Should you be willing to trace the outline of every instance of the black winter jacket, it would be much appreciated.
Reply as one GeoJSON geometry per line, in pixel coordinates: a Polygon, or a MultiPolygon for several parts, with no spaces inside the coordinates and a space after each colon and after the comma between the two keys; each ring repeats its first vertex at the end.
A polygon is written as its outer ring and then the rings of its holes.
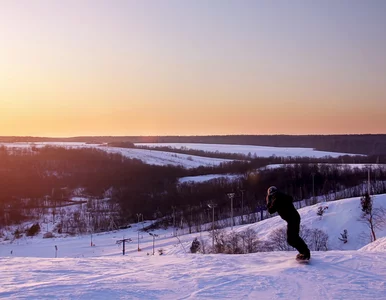
{"type": "Polygon", "coordinates": [[[291,221],[295,221],[299,222],[300,220],[300,216],[293,204],[293,198],[289,195],[283,193],[279,191],[278,190],[275,194],[268,196],[267,197],[267,208],[269,213],[272,214],[276,212],[280,215],[281,218],[288,222],[291,221]]]}

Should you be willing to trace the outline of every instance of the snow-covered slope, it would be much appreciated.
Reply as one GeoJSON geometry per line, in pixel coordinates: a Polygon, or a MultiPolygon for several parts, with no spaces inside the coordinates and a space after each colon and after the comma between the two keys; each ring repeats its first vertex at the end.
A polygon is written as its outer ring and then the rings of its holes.
{"type": "Polygon", "coordinates": [[[358,251],[373,251],[382,252],[386,252],[386,237],[382,237],[371,243],[365,246],[358,251]]]}
{"type": "MultiPolygon", "coordinates": [[[[0,256],[8,256],[12,250],[12,256],[53,257],[53,244],[58,245],[60,257],[81,257],[111,255],[119,253],[115,244],[117,239],[130,238],[135,242],[129,244],[128,248],[137,249],[138,229],[142,229],[143,225],[139,224],[132,224],[131,228],[112,232],[108,232],[82,236],[51,239],[42,239],[43,235],[46,231],[46,225],[42,224],[42,231],[38,237],[17,239],[13,241],[9,240],[0,242],[0,256]],[[91,238],[97,247],[89,247],[91,238]]],[[[357,197],[324,203],[302,208],[298,210],[302,218],[302,224],[309,228],[317,228],[326,232],[329,236],[328,250],[357,250],[367,245],[370,241],[370,232],[367,225],[360,220],[361,213],[360,198],[357,197]],[[339,238],[344,229],[348,230],[348,241],[345,245],[339,238]],[[322,217],[317,215],[318,206],[329,206],[322,217]]],[[[159,236],[156,243],[158,249],[163,248],[166,254],[184,254],[186,249],[190,247],[192,240],[196,237],[211,242],[207,232],[188,234],[188,228],[178,230],[181,243],[173,236],[172,229],[155,231],[159,236]]],[[[233,230],[238,232],[251,228],[256,232],[260,240],[267,240],[272,231],[278,228],[286,226],[286,222],[277,216],[251,224],[234,226],[233,230]]],[[[152,238],[146,233],[141,232],[140,239],[140,248],[146,251],[152,251],[152,238]]],[[[386,194],[373,196],[375,208],[382,207],[386,208],[386,194]]],[[[375,231],[378,238],[386,237],[386,226],[380,230],[375,231]]],[[[6,231],[2,230],[4,238],[6,231]]],[[[230,227],[225,230],[231,231],[230,227]]]]}
{"type": "Polygon", "coordinates": [[[296,262],[291,253],[258,253],[247,255],[197,255],[147,256],[138,257],[124,256],[84,258],[52,258],[48,259],[27,257],[19,258],[0,258],[0,298],[7,299],[170,299],[321,299],[385,299],[386,291],[386,252],[331,251],[316,253],[309,265],[303,265],[296,262]]]}
{"type": "MultiPolygon", "coordinates": [[[[316,215],[317,207],[322,204],[300,209],[302,224],[312,228],[319,228],[328,233],[330,239],[329,248],[338,250],[312,253],[312,259],[309,265],[299,264],[294,260],[295,252],[279,252],[257,253],[242,255],[213,255],[189,254],[189,248],[193,239],[200,236],[204,240],[211,241],[207,232],[182,235],[177,238],[172,235],[172,230],[158,230],[153,254],[153,238],[146,233],[138,232],[143,224],[135,224],[128,229],[106,233],[74,237],[49,239],[35,238],[25,238],[11,242],[3,241],[0,245],[0,298],[15,299],[59,298],[64,299],[384,299],[386,292],[386,230],[377,230],[378,241],[365,246],[367,242],[361,235],[368,236],[366,225],[358,221],[361,212],[359,198],[352,198],[328,203],[328,208],[322,218],[316,215]],[[131,238],[132,242],[126,244],[126,255],[122,256],[122,245],[117,245],[116,241],[123,238],[131,238]],[[343,244],[338,238],[344,229],[348,229],[349,239],[347,244],[343,244]],[[164,255],[158,255],[162,248],[164,255]],[[137,251],[138,245],[142,251],[137,251]]],[[[279,217],[274,217],[258,223],[234,227],[235,232],[253,227],[261,239],[265,239],[274,229],[286,225],[279,217]]],[[[386,195],[374,196],[374,207],[386,206],[386,195]]]]}
{"type": "MultiPolygon", "coordinates": [[[[358,250],[371,242],[370,235],[370,231],[366,223],[361,220],[361,216],[360,197],[346,199],[321,203],[311,206],[302,208],[298,210],[301,216],[301,224],[309,228],[321,229],[329,235],[328,247],[331,250],[358,250]],[[339,239],[345,228],[348,232],[348,242],[344,243],[339,239]],[[322,217],[317,215],[318,207],[323,206],[329,207],[325,211],[322,217]]],[[[261,239],[266,240],[271,232],[276,229],[287,225],[280,217],[274,217],[251,225],[247,225],[236,227],[236,230],[241,231],[247,228],[253,228],[258,234],[261,239]]],[[[373,196],[374,204],[374,208],[382,207],[386,209],[386,194],[373,196]]],[[[381,237],[386,236],[386,226],[380,230],[376,230],[377,237],[381,237]]]]}

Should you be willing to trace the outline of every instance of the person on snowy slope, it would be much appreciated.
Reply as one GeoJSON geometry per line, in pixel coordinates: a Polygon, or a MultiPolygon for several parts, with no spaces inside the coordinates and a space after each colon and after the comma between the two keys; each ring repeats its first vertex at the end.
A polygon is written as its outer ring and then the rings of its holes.
{"type": "Polygon", "coordinates": [[[304,241],[299,235],[300,227],[300,216],[293,204],[293,198],[289,195],[283,193],[278,190],[275,186],[271,186],[268,190],[266,199],[267,205],[267,209],[270,214],[277,212],[283,220],[287,221],[287,240],[288,244],[298,250],[299,254],[297,255],[296,259],[301,260],[310,260],[310,251],[308,247],[304,241]]]}

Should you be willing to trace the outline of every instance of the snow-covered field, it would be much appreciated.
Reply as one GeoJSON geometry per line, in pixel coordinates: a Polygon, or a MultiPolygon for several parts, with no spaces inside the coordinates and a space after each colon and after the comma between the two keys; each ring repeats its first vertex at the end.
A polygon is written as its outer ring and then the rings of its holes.
{"type": "MultiPolygon", "coordinates": [[[[189,248],[194,237],[200,237],[200,233],[180,235],[178,239],[172,235],[172,230],[161,230],[154,232],[159,235],[155,240],[155,255],[153,256],[153,238],[146,233],[138,232],[143,224],[134,224],[131,228],[114,232],[65,238],[43,239],[39,236],[34,238],[25,238],[11,242],[3,241],[0,245],[0,298],[15,299],[229,299],[385,299],[386,291],[386,229],[377,230],[378,241],[367,245],[369,233],[367,225],[358,221],[361,212],[359,197],[327,203],[328,208],[322,218],[316,215],[319,204],[299,210],[303,224],[310,228],[320,228],[329,234],[329,248],[333,251],[321,252],[312,252],[312,259],[309,265],[299,264],[294,260],[295,252],[275,252],[238,255],[212,254],[189,254],[189,248]],[[126,255],[122,256],[122,245],[117,245],[116,241],[123,238],[132,238],[132,242],[126,244],[126,255]],[[344,229],[348,229],[348,241],[345,245],[338,238],[344,229]],[[138,242],[138,235],[141,251],[137,252],[138,242]],[[161,248],[165,254],[158,255],[161,248]],[[91,238],[95,245],[91,247],[91,238]]],[[[234,227],[235,232],[251,228],[256,231],[260,239],[266,239],[273,229],[286,225],[278,216],[257,223],[234,227]]],[[[374,196],[374,207],[386,207],[386,194],[374,196]]],[[[210,239],[207,232],[202,232],[201,237],[210,244],[210,239]]]]}
{"type": "Polygon", "coordinates": [[[181,166],[188,169],[191,168],[196,168],[202,166],[216,166],[222,163],[233,161],[227,159],[213,158],[197,156],[161,151],[138,149],[119,148],[109,147],[100,147],[100,149],[104,150],[110,153],[117,153],[121,154],[126,157],[138,159],[142,161],[147,164],[158,165],[162,166],[167,165],[181,166]]]}
{"type": "Polygon", "coordinates": [[[311,148],[289,147],[275,147],[265,146],[243,145],[217,144],[210,144],[188,143],[136,143],[135,145],[141,146],[156,147],[169,147],[178,149],[182,148],[206,151],[211,152],[230,153],[234,153],[246,155],[251,154],[251,156],[265,157],[269,157],[274,155],[280,157],[315,157],[319,158],[327,156],[336,157],[344,155],[353,155],[353,154],[333,152],[321,151],[315,150],[311,148]]]}
{"type": "Polygon", "coordinates": [[[198,183],[209,181],[215,179],[224,178],[230,180],[238,180],[242,175],[221,174],[210,174],[208,175],[188,176],[180,178],[179,181],[179,183],[187,183],[191,182],[198,183]]]}
{"type": "MultiPolygon", "coordinates": [[[[89,144],[78,142],[47,142],[25,143],[0,143],[0,146],[4,146],[8,148],[29,148],[33,146],[38,148],[49,145],[70,148],[97,148],[112,153],[119,153],[126,157],[140,160],[147,164],[158,165],[168,165],[181,166],[185,168],[196,168],[202,166],[216,166],[224,162],[233,161],[226,159],[205,157],[161,151],[142,149],[138,149],[111,147],[99,144],[89,144]]],[[[304,157],[308,156],[313,157],[322,157],[326,156],[337,157],[341,155],[349,155],[351,154],[320,151],[317,151],[310,148],[296,148],[274,147],[239,145],[196,144],[177,143],[163,144],[146,144],[140,143],[135,145],[158,146],[168,146],[176,148],[182,148],[202,150],[211,152],[234,153],[248,155],[249,153],[253,156],[268,157],[273,155],[283,157],[292,157],[297,156],[304,157]]]]}
{"type": "MultiPolygon", "coordinates": [[[[212,158],[161,151],[142,149],[137,149],[110,147],[99,144],[89,144],[78,142],[42,142],[38,143],[0,143],[0,146],[4,146],[10,148],[29,148],[33,146],[38,147],[43,147],[49,145],[70,148],[97,148],[112,153],[118,153],[126,157],[140,160],[147,164],[158,165],[163,166],[168,165],[181,166],[188,169],[203,166],[216,166],[222,163],[232,161],[232,160],[217,158],[212,158]]],[[[199,144],[146,144],[142,143],[136,145],[157,146],[168,146],[178,148],[185,147],[189,149],[194,149],[215,152],[236,153],[248,155],[250,152],[254,155],[266,157],[274,155],[287,157],[290,156],[312,156],[316,157],[329,156],[336,157],[340,155],[344,155],[344,153],[338,153],[318,151],[307,148],[291,148],[269,147],[241,145],[221,145],[199,144]]],[[[236,175],[210,174],[212,175],[184,177],[179,180],[180,183],[191,182],[203,182],[217,178],[227,178],[231,180],[236,180],[240,177],[236,175]]],[[[266,167],[272,169],[284,166],[283,164],[273,164],[266,167]]],[[[368,167],[364,164],[349,164],[349,166],[361,168],[368,167]]],[[[385,165],[372,164],[372,168],[382,167],[386,167],[385,165]]],[[[343,164],[340,166],[347,166],[347,164],[343,164]]]]}
{"type": "Polygon", "coordinates": [[[232,161],[232,160],[216,158],[212,158],[176,153],[170,152],[130,148],[108,147],[104,145],[97,144],[75,143],[60,143],[54,142],[50,143],[46,142],[47,143],[0,143],[0,145],[11,148],[28,148],[34,146],[39,148],[47,145],[70,148],[96,148],[111,153],[117,153],[129,158],[138,159],[147,164],[164,166],[168,165],[181,166],[188,169],[191,168],[196,168],[202,166],[216,166],[222,163],[232,161]]]}

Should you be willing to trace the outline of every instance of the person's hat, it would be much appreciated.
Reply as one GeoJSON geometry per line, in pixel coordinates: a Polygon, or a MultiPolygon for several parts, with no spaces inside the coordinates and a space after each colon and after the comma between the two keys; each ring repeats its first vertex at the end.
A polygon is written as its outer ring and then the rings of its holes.
{"type": "Polygon", "coordinates": [[[267,193],[269,196],[275,194],[277,192],[277,188],[275,186],[271,186],[270,188],[269,186],[267,193]]]}

